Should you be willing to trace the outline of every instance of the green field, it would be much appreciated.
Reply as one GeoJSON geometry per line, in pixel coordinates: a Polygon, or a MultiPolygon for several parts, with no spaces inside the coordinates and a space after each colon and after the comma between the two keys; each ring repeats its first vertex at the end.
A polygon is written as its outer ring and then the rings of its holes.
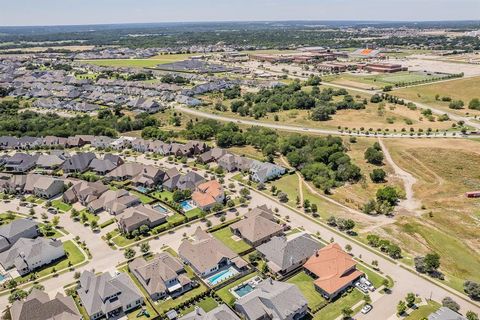
{"type": "Polygon", "coordinates": [[[286,281],[289,283],[295,284],[300,290],[307,300],[309,309],[313,312],[318,309],[322,306],[327,303],[327,302],[315,288],[313,282],[315,280],[303,271],[298,273],[286,281]]]}
{"type": "Polygon", "coordinates": [[[242,240],[236,241],[232,238],[233,234],[229,226],[225,227],[212,233],[215,237],[223,243],[233,251],[237,253],[241,253],[251,248],[246,242],[242,240]]]}
{"type": "Polygon", "coordinates": [[[155,67],[160,64],[165,64],[188,59],[193,54],[174,54],[170,55],[160,55],[147,59],[109,59],[87,60],[79,60],[79,62],[83,62],[99,66],[114,67],[123,67],[146,68],[150,68],[155,67]]]}

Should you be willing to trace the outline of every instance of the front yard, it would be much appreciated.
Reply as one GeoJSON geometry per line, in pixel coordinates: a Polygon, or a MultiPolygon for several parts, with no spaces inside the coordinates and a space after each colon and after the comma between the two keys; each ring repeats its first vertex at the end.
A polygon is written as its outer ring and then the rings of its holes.
{"type": "Polygon", "coordinates": [[[229,226],[223,228],[213,232],[212,235],[223,243],[233,251],[237,253],[242,253],[251,248],[252,247],[245,242],[245,241],[240,238],[237,239],[231,238],[235,236],[234,235],[231,230],[229,226]]]}
{"type": "Polygon", "coordinates": [[[70,210],[73,207],[69,204],[65,203],[62,201],[57,199],[52,201],[52,206],[58,210],[62,212],[66,212],[70,210]]]}
{"type": "Polygon", "coordinates": [[[335,319],[341,315],[344,308],[350,308],[353,310],[354,305],[363,300],[364,295],[358,289],[353,289],[352,292],[348,293],[344,296],[342,296],[333,302],[330,303],[316,313],[313,320],[335,319]]]}

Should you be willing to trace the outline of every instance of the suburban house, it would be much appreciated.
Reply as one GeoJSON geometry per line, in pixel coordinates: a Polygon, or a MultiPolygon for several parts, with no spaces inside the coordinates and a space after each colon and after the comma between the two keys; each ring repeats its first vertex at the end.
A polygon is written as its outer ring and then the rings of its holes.
{"type": "Polygon", "coordinates": [[[249,170],[252,181],[263,183],[267,181],[276,178],[286,173],[286,169],[280,166],[271,163],[254,160],[251,165],[249,170]]]}
{"type": "Polygon", "coordinates": [[[284,236],[275,236],[269,241],[257,247],[257,251],[266,259],[269,269],[275,273],[281,275],[285,275],[300,267],[318,250],[323,246],[310,235],[305,233],[300,233],[288,239],[284,236]]]}
{"type": "Polygon", "coordinates": [[[104,149],[110,147],[111,143],[115,140],[111,138],[104,136],[96,136],[93,141],[92,144],[93,147],[99,149],[104,149]]]}
{"type": "Polygon", "coordinates": [[[39,233],[38,228],[38,224],[36,221],[29,219],[16,219],[8,224],[0,226],[0,252],[3,252],[7,250],[13,245],[21,238],[28,238],[32,239],[38,237],[39,233]]]}
{"type": "Polygon", "coordinates": [[[96,199],[88,203],[87,206],[88,210],[92,213],[97,213],[104,210],[112,214],[116,214],[120,213],[125,209],[131,206],[140,204],[140,200],[135,197],[130,195],[128,191],[121,189],[117,190],[108,190],[103,193],[96,199]]]}
{"type": "Polygon", "coordinates": [[[89,165],[89,169],[94,172],[101,175],[104,175],[118,167],[120,165],[124,163],[121,157],[111,154],[106,154],[103,159],[97,159],[97,158],[92,160],[89,165]]]}
{"type": "Polygon", "coordinates": [[[72,137],[68,137],[66,142],[66,146],[70,148],[81,147],[89,143],[91,143],[92,139],[93,138],[87,138],[84,136],[78,135],[76,135],[72,137]]]}
{"type": "Polygon", "coordinates": [[[177,168],[174,167],[166,171],[164,178],[163,185],[161,186],[166,189],[171,191],[175,190],[178,182],[182,175],[180,173],[177,168]]]}
{"type": "Polygon", "coordinates": [[[52,300],[47,293],[37,289],[33,289],[32,291],[25,300],[15,301],[10,308],[11,320],[45,320],[49,319],[56,320],[82,320],[82,317],[79,312],[72,297],[63,295],[59,292],[52,300]]]}
{"type": "Polygon", "coordinates": [[[133,141],[132,141],[131,145],[132,149],[138,152],[142,152],[143,153],[149,151],[148,149],[149,145],[151,142],[147,140],[140,138],[138,138],[133,141]]]}
{"type": "Polygon", "coordinates": [[[188,277],[181,261],[166,252],[163,252],[156,255],[150,260],[146,260],[142,257],[134,260],[128,264],[129,269],[148,293],[150,297],[154,300],[162,299],[168,296],[176,297],[191,289],[193,286],[192,281],[188,277]]]}
{"type": "Polygon", "coordinates": [[[197,156],[197,161],[204,164],[216,161],[226,154],[228,152],[224,149],[216,147],[213,148],[197,156]]]}
{"type": "Polygon", "coordinates": [[[304,265],[305,271],[315,279],[314,283],[316,290],[320,292],[326,299],[333,299],[347,289],[358,279],[364,275],[364,273],[356,269],[357,262],[336,243],[332,243],[324,247],[311,256],[304,265]]]}
{"type": "Polygon", "coordinates": [[[197,155],[201,154],[205,152],[209,149],[209,147],[205,142],[192,140],[190,142],[189,140],[185,146],[189,151],[191,155],[197,155]]]}
{"type": "Polygon", "coordinates": [[[438,310],[430,314],[427,319],[430,320],[467,320],[467,318],[463,317],[463,316],[447,307],[440,307],[438,310]]]}
{"type": "Polygon", "coordinates": [[[220,305],[206,313],[201,307],[197,307],[190,313],[189,313],[178,320],[241,320],[229,307],[224,304],[220,304],[220,305]]]}
{"type": "Polygon", "coordinates": [[[149,165],[144,165],[142,169],[132,180],[132,184],[136,186],[141,186],[147,188],[152,188],[160,183],[164,180],[165,172],[159,168],[155,166],[149,165]]]}
{"type": "Polygon", "coordinates": [[[238,299],[235,303],[235,310],[248,320],[267,319],[275,319],[294,320],[301,319],[307,315],[308,308],[307,301],[298,288],[293,284],[273,280],[270,278],[259,283],[252,292],[238,299]]]}
{"type": "Polygon", "coordinates": [[[240,257],[217,239],[205,231],[198,227],[193,236],[193,241],[186,239],[183,240],[179,248],[179,255],[185,263],[189,264],[201,277],[206,277],[220,269],[233,265],[238,269],[242,270],[247,267],[247,263],[240,257]]]}
{"type": "Polygon", "coordinates": [[[108,186],[107,186],[100,182],[91,182],[81,181],[74,184],[66,191],[64,193],[62,197],[64,202],[72,204],[78,201],[85,206],[91,202],[97,199],[105,192],[109,190],[108,186]]]}
{"type": "Polygon", "coordinates": [[[66,160],[62,166],[63,171],[69,173],[82,173],[88,170],[88,167],[91,161],[96,158],[95,154],[91,152],[86,152],[88,153],[78,153],[67,159],[66,160]]]}
{"type": "Polygon", "coordinates": [[[252,246],[256,247],[270,240],[272,237],[282,235],[284,230],[282,226],[276,222],[277,220],[274,215],[273,212],[264,205],[251,210],[245,214],[245,218],[229,226],[233,233],[241,237],[246,242],[252,246]]]}
{"type": "Polygon", "coordinates": [[[36,269],[59,259],[66,255],[61,241],[54,239],[49,239],[41,237],[34,238],[36,239],[20,238],[9,250],[0,253],[0,263],[5,270],[15,268],[20,275],[24,275],[36,269]]]}
{"type": "Polygon", "coordinates": [[[39,168],[47,170],[55,170],[57,169],[64,163],[65,159],[57,155],[49,154],[43,154],[38,157],[36,164],[37,168],[39,168]]]}
{"type": "Polygon", "coordinates": [[[5,158],[4,170],[7,172],[23,173],[28,171],[36,166],[37,158],[38,160],[39,155],[31,155],[24,153],[17,153],[12,156],[6,159],[5,158]]]}
{"type": "Polygon", "coordinates": [[[193,203],[198,207],[203,210],[207,210],[214,206],[217,202],[218,203],[222,204],[225,198],[224,191],[222,185],[216,180],[212,180],[198,185],[195,191],[191,195],[193,203]]]}
{"type": "Polygon", "coordinates": [[[194,191],[198,185],[206,181],[205,180],[205,179],[194,171],[189,171],[187,174],[180,176],[175,187],[176,189],[183,190],[189,190],[194,191]]]}
{"type": "Polygon", "coordinates": [[[67,142],[67,138],[52,136],[46,136],[43,141],[43,145],[49,147],[65,147],[67,142]]]}
{"type": "Polygon", "coordinates": [[[129,162],[121,165],[116,168],[107,174],[106,177],[113,180],[120,181],[129,180],[138,175],[143,171],[144,165],[140,163],[133,162],[129,162]]]}
{"type": "Polygon", "coordinates": [[[23,192],[33,194],[38,197],[46,199],[50,199],[59,194],[63,192],[64,188],[64,182],[65,181],[48,176],[34,174],[27,174],[23,192]]]}
{"type": "Polygon", "coordinates": [[[80,286],[77,292],[82,303],[91,319],[95,320],[105,316],[107,319],[116,318],[124,313],[141,306],[144,300],[141,293],[134,283],[126,273],[120,273],[117,275],[112,275],[109,273],[104,273],[97,275],[89,271],[84,271],[79,278],[80,286]]]}
{"type": "Polygon", "coordinates": [[[149,228],[153,228],[165,222],[166,222],[166,215],[150,207],[147,207],[143,205],[136,206],[127,208],[120,213],[117,217],[117,222],[119,229],[125,233],[129,233],[139,228],[144,225],[148,226],[149,228]]]}

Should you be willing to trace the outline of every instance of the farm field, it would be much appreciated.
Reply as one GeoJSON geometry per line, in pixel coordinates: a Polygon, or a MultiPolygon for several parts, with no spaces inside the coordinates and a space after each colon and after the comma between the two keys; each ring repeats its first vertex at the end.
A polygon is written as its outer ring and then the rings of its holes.
{"type": "Polygon", "coordinates": [[[188,59],[193,54],[173,54],[169,55],[158,55],[151,58],[145,59],[109,59],[87,60],[80,60],[78,61],[99,66],[114,67],[123,67],[146,68],[151,68],[156,66],[160,64],[165,64],[188,59]]]}
{"type": "Polygon", "coordinates": [[[473,77],[475,78],[460,79],[413,87],[400,89],[394,91],[394,94],[403,98],[416,101],[430,105],[446,111],[462,115],[480,115],[480,111],[468,109],[468,103],[474,98],[480,98],[480,77],[473,77]],[[444,102],[436,100],[435,97],[437,94],[441,97],[447,96],[454,100],[463,100],[466,108],[459,110],[448,109],[449,102],[444,102]]]}
{"type": "Polygon", "coordinates": [[[424,209],[419,211],[417,216],[401,216],[395,223],[378,228],[374,231],[381,236],[400,243],[402,248],[410,255],[408,262],[412,263],[411,258],[417,255],[421,255],[431,252],[438,252],[441,257],[441,270],[445,275],[445,283],[462,292],[463,282],[468,279],[476,281],[480,281],[480,240],[477,235],[480,223],[478,215],[480,204],[480,199],[468,199],[464,196],[464,192],[477,189],[480,184],[480,168],[476,165],[480,160],[480,149],[477,141],[445,139],[441,145],[431,140],[414,140],[386,139],[385,142],[394,160],[400,167],[409,172],[417,179],[417,183],[413,186],[415,197],[421,201],[424,209]]]}

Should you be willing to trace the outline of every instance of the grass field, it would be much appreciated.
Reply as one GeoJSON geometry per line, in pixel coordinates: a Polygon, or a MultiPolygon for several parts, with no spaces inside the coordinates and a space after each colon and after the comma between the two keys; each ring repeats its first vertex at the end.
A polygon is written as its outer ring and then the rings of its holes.
{"type": "Polygon", "coordinates": [[[329,304],[316,313],[313,319],[316,320],[331,319],[335,319],[341,315],[344,308],[353,308],[354,305],[362,300],[364,295],[358,290],[354,289],[352,292],[343,297],[341,297],[335,301],[329,304]]]}
{"type": "Polygon", "coordinates": [[[464,192],[478,189],[480,185],[480,149],[477,141],[461,140],[442,140],[441,144],[435,141],[427,140],[386,140],[385,143],[397,164],[416,178],[417,182],[414,186],[415,197],[421,201],[425,209],[420,216],[408,216],[398,217],[394,224],[383,227],[375,232],[382,236],[399,242],[404,250],[412,256],[434,252],[438,252],[441,257],[441,270],[446,276],[446,284],[462,292],[463,281],[468,279],[480,282],[480,240],[478,236],[480,199],[466,199],[464,192]]]}
{"type": "Polygon", "coordinates": [[[289,283],[295,284],[300,290],[308,302],[308,306],[310,310],[315,310],[319,309],[323,305],[327,303],[327,302],[315,288],[313,281],[315,280],[303,271],[301,271],[291,278],[286,281],[289,283]]]}
{"type": "Polygon", "coordinates": [[[431,105],[441,109],[450,111],[450,112],[464,115],[468,113],[472,115],[480,115],[480,111],[476,110],[469,110],[467,107],[471,99],[476,98],[480,98],[480,77],[473,77],[475,78],[460,79],[432,84],[413,87],[395,90],[395,94],[397,96],[431,105]],[[465,109],[459,110],[453,110],[448,108],[449,102],[436,101],[435,97],[438,93],[439,97],[448,96],[455,100],[463,100],[465,104],[465,109]]]}
{"type": "Polygon", "coordinates": [[[372,88],[379,88],[388,85],[394,85],[402,83],[414,82],[416,81],[433,80],[441,76],[435,76],[427,75],[415,72],[407,72],[400,72],[392,74],[376,74],[372,75],[368,74],[345,74],[330,76],[326,76],[325,80],[333,83],[344,84],[348,85],[348,81],[352,87],[357,87],[366,89],[365,85],[372,88]]]}
{"type": "Polygon", "coordinates": [[[246,242],[240,239],[237,241],[233,239],[232,238],[233,234],[229,226],[226,227],[218,230],[212,233],[212,235],[223,243],[233,251],[237,253],[241,253],[251,248],[246,242]]]}
{"type": "Polygon", "coordinates": [[[417,309],[409,313],[409,315],[403,320],[421,320],[425,319],[432,313],[438,310],[441,306],[440,304],[434,301],[428,301],[426,305],[421,306],[417,309]]]}
{"type": "Polygon", "coordinates": [[[84,62],[90,64],[101,66],[114,67],[123,67],[146,68],[150,68],[155,67],[160,64],[165,64],[188,59],[193,54],[174,54],[170,55],[158,55],[154,57],[147,59],[109,59],[87,60],[79,60],[80,62],[84,62]]]}

